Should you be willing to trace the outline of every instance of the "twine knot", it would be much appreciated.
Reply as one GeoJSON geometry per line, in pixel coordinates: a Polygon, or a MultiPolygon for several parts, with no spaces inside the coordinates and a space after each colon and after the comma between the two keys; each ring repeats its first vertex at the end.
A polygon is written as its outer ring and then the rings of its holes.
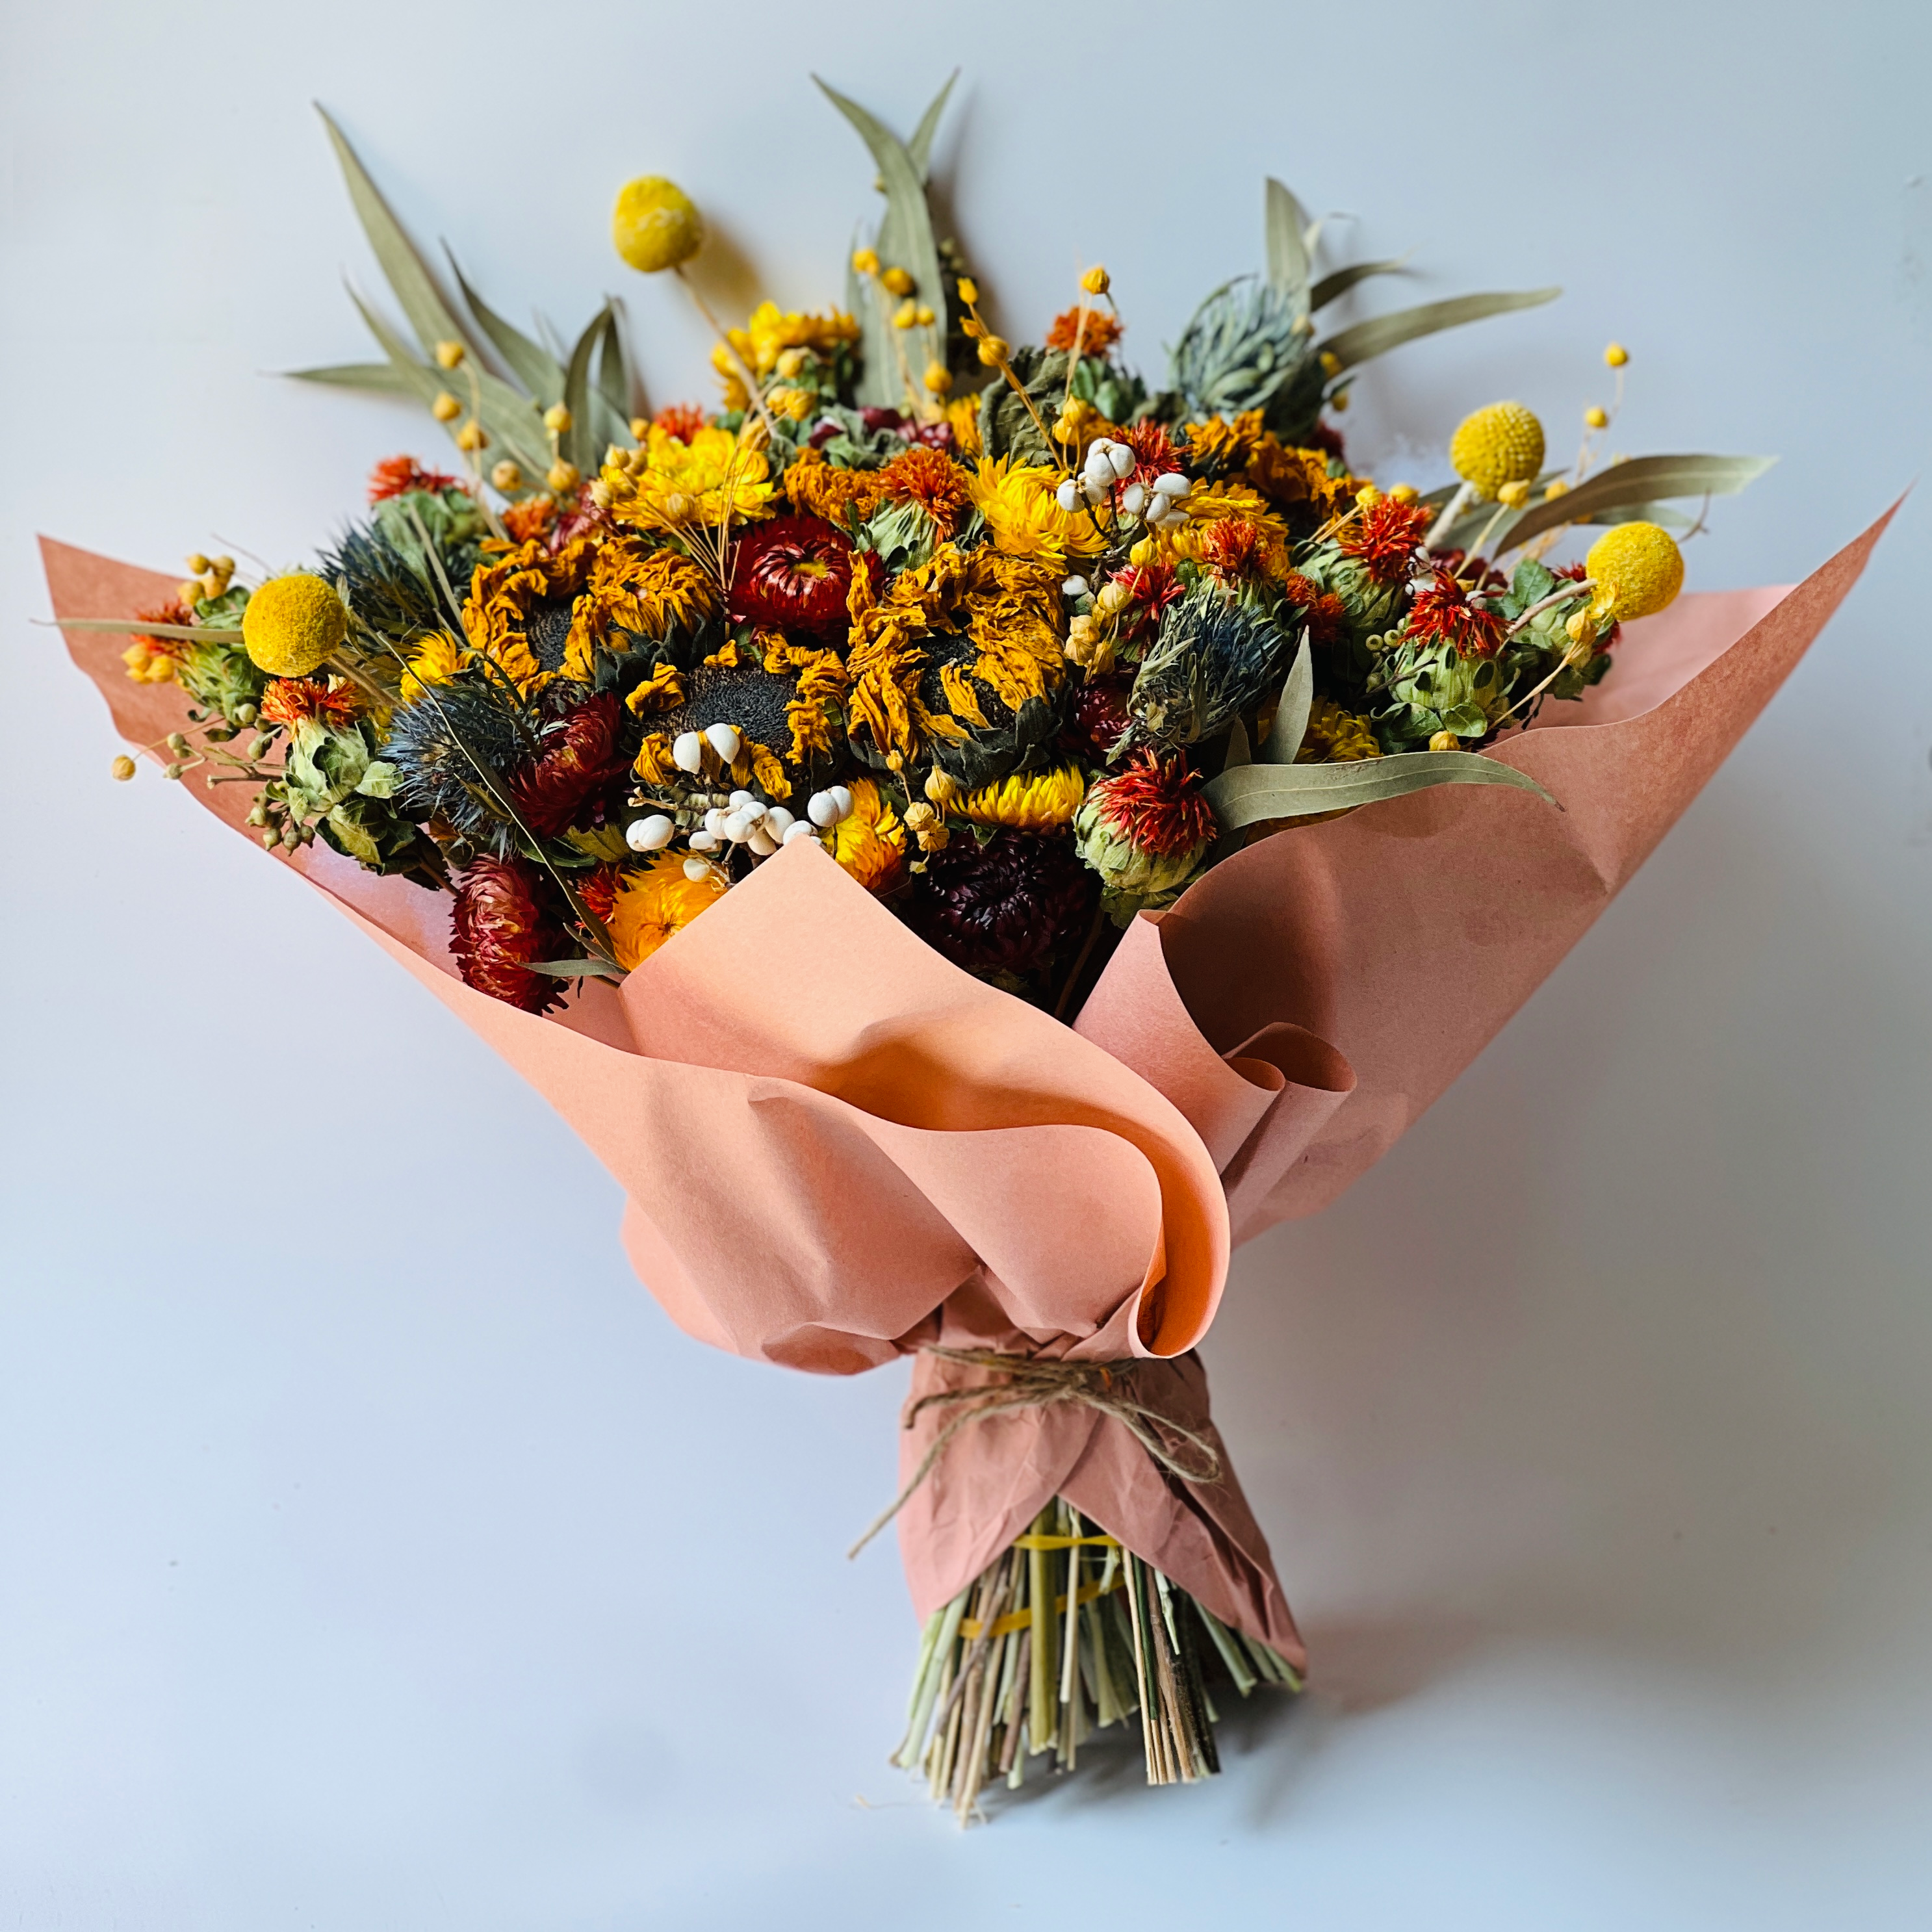
{"type": "Polygon", "coordinates": [[[926,1344],[920,1351],[948,1362],[996,1372],[1005,1378],[1000,1382],[940,1389],[920,1397],[908,1410],[903,1426],[910,1430],[928,1408],[951,1407],[956,1411],[937,1434],[916,1470],[894,1500],[848,1552],[854,1558],[889,1523],[928,1478],[954,1438],[970,1424],[997,1414],[1072,1402],[1094,1409],[1125,1427],[1164,1472],[1192,1485],[1219,1481],[1222,1473],[1221,1457],[1213,1441],[1130,1395],[1127,1374],[1134,1364],[1060,1360],[926,1344]]]}

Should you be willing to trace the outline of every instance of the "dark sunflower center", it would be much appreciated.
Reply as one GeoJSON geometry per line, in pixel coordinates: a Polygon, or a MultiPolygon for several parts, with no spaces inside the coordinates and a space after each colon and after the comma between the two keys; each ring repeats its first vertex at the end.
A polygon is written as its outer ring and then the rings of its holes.
{"type": "Polygon", "coordinates": [[[539,598],[532,608],[526,622],[525,638],[531,652],[544,670],[554,672],[562,669],[574,605],[573,598],[539,598]]]}

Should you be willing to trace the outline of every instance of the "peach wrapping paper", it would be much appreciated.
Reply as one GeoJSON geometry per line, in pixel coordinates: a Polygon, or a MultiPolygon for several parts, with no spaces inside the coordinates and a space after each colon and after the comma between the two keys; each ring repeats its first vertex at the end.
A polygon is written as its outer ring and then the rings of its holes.
{"type": "MultiPolygon", "coordinates": [[[[1533,774],[1565,808],[1496,788],[1430,792],[1275,835],[1216,867],[1169,910],[1132,926],[1072,1029],[958,970],[928,948],[808,841],[786,848],[617,986],[598,982],[551,1018],[526,1016],[462,985],[447,950],[448,902],[404,881],[374,878],[318,844],[286,858],[536,1086],[603,1160],[628,1196],[622,1238],[638,1274],[682,1328],[716,1346],[802,1370],[852,1373],[934,1342],[1133,1364],[1139,1396],[1189,1426],[1212,1429],[1196,1345],[1214,1316],[1233,1240],[1325,1204],[1376,1160],[1534,991],[1695,795],[1844,598],[1888,518],[1796,588],[1685,596],[1664,616],[1628,626],[1609,682],[1493,754],[1533,774]]],[[[1262,1536],[1232,1476],[1210,1486],[1170,1484],[1121,1428],[1084,1408],[1064,1405],[995,1418],[962,1432],[898,1518],[907,1576],[921,1616],[954,1595],[1058,1492],[1235,1625],[1303,1660],[1262,1536]]],[[[173,580],[43,539],[56,616],[112,616],[166,602],[173,580]]],[[[121,634],[73,631],[68,644],[130,742],[152,743],[182,724],[183,694],[125,676],[121,634]]],[[[189,791],[241,830],[248,787],[189,791]]],[[[910,1472],[939,1423],[931,1412],[902,1438],[902,1473],[910,1472]]],[[[918,1354],[914,1396],[964,1373],[918,1354]]]]}

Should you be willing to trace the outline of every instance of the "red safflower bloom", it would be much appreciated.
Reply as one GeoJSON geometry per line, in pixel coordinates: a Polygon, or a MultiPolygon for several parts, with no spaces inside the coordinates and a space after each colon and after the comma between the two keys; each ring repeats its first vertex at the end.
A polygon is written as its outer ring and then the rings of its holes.
{"type": "Polygon", "coordinates": [[[351,687],[332,690],[320,681],[308,679],[279,679],[269,681],[259,706],[261,718],[292,730],[304,718],[316,718],[328,726],[338,726],[356,716],[362,707],[351,687]]]}
{"type": "Polygon", "coordinates": [[[1200,560],[1223,577],[1234,580],[1258,574],[1264,561],[1262,532],[1256,526],[1238,518],[1227,518],[1210,523],[1201,534],[1198,545],[1200,560]]]}
{"type": "MultiPolygon", "coordinates": [[[[197,622],[195,614],[185,603],[177,598],[158,608],[138,610],[136,618],[149,622],[187,627],[197,622]]],[[[178,660],[184,656],[188,642],[182,639],[134,634],[136,642],[146,646],[152,653],[178,660]]]]}
{"type": "Polygon", "coordinates": [[[1291,572],[1282,584],[1283,595],[1286,601],[1300,609],[1313,644],[1318,647],[1332,644],[1341,638],[1346,623],[1346,611],[1338,596],[1322,592],[1313,581],[1300,572],[1291,572]]]}
{"type": "Polygon", "coordinates": [[[586,913],[601,923],[608,924],[614,910],[622,874],[620,868],[608,863],[599,866],[588,874],[580,877],[575,886],[578,897],[586,913]]]}
{"type": "Polygon", "coordinates": [[[566,829],[596,792],[619,775],[626,765],[617,742],[623,710],[616,694],[606,692],[593,696],[546,734],[541,755],[510,773],[506,784],[517,810],[530,830],[541,837],[554,837],[566,829]]]}
{"type": "Polygon", "coordinates": [[[1129,426],[1119,436],[1135,454],[1138,466],[1132,479],[1149,487],[1158,476],[1181,470],[1180,454],[1166,428],[1156,423],[1145,421],[1129,426]]]}
{"type": "Polygon", "coordinates": [[[1504,642],[1505,628],[1503,619],[1493,611],[1472,604],[1456,578],[1449,571],[1438,569],[1432,586],[1417,595],[1408,621],[1407,635],[1418,643],[1447,642],[1464,656],[1484,658],[1493,656],[1504,642]]]}
{"type": "Polygon", "coordinates": [[[830,523],[807,514],[776,518],[756,526],[739,542],[734,551],[728,613],[734,621],[782,630],[800,630],[827,638],[842,634],[848,628],[847,602],[854,567],[850,541],[830,523]]]}
{"type": "Polygon", "coordinates": [[[1120,339],[1124,326],[1112,311],[1088,307],[1083,329],[1081,325],[1082,310],[1077,305],[1058,315],[1047,332],[1044,344],[1048,349],[1072,352],[1078,338],[1082,356],[1105,356],[1120,339]]]}
{"type": "Polygon", "coordinates": [[[938,448],[914,444],[878,472],[879,486],[885,499],[898,502],[917,502],[925,509],[942,536],[952,536],[970,498],[964,473],[938,448]]]}
{"type": "Polygon", "coordinates": [[[1386,496],[1362,512],[1338,533],[1336,542],[1342,552],[1360,562],[1378,581],[1393,585],[1407,577],[1414,554],[1424,540],[1430,522],[1430,512],[1420,503],[1402,503],[1386,496]]]}
{"type": "Polygon", "coordinates": [[[1164,610],[1184,595],[1184,589],[1172,567],[1159,563],[1142,566],[1131,566],[1114,573],[1111,580],[1126,592],[1136,624],[1157,624],[1164,610]]]}
{"type": "Polygon", "coordinates": [[[527,1012],[538,1014],[562,1001],[565,983],[554,976],[529,970],[530,962],[566,958],[570,941],[544,901],[542,879],[535,868],[522,860],[478,857],[465,869],[457,886],[450,946],[466,984],[527,1012]]]}
{"type": "Polygon", "coordinates": [[[413,456],[399,455],[377,462],[372,471],[368,486],[368,501],[374,502],[413,490],[436,492],[460,485],[458,476],[423,470],[413,456]]]}
{"type": "Polygon", "coordinates": [[[707,418],[700,406],[691,404],[674,404],[659,410],[652,419],[654,426],[677,440],[688,446],[698,432],[707,426],[707,418]]]}
{"type": "Polygon", "coordinates": [[[1200,791],[1201,776],[1178,751],[1166,756],[1144,748],[1134,754],[1122,770],[1096,782],[1089,794],[1110,833],[1144,852],[1161,857],[1176,857],[1197,851],[1215,836],[1216,826],[1212,809],[1200,791]]]}

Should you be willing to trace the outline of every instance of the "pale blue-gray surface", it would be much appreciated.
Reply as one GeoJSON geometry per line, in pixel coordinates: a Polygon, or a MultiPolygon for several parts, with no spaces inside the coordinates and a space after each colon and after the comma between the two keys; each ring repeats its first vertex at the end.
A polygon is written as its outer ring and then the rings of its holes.
{"type": "Polygon", "coordinates": [[[632,1279],[616,1244],[616,1191],[572,1136],[505,1066],[299,884],[170,795],[111,783],[99,702],[28,618],[44,614],[35,530],[170,568],[182,553],[307,554],[356,501],[370,460],[434,452],[428,423],[261,372],[364,352],[339,283],[374,281],[310,98],[338,117],[422,237],[447,236],[485,290],[569,327],[621,292],[658,400],[703,392],[704,343],[667,289],[609,257],[604,220],[627,176],[662,171],[702,202],[727,247],[710,259],[720,302],[741,312],[755,283],[796,306],[840,287],[872,172],[850,132],[815,95],[808,69],[907,125],[956,60],[967,70],[941,171],[983,281],[1016,334],[1070,300],[1080,261],[1103,259],[1150,367],[1208,286],[1256,262],[1262,176],[1336,220],[1350,254],[1416,249],[1413,296],[1561,281],[1555,307],[1406,351],[1366,375],[1351,426],[1363,454],[1430,483],[1466,408],[1518,395],[1564,442],[1604,393],[1600,346],[1634,350],[1626,446],[1772,452],[1784,460],[1742,503],[1724,505],[1690,568],[1706,587],[1810,568],[1882,508],[1925,462],[1932,361],[1932,20],[1922,7],[199,4],[7,9],[3,1230],[0,1230],[0,1925],[140,1932],[616,1931],[1139,1921],[1387,1932],[1892,1931],[1932,1917],[1932,665],[1922,504],[1909,503],[1869,579],[1708,794],[1592,937],[1430,1118],[1337,1209],[1241,1256],[1209,1355],[1222,1420],[1302,1615],[1323,1684],[1300,1708],[1228,1727],[1229,1774],[1210,1788],[1149,1793],[1117,1762],[962,1836],[884,1766],[912,1632],[890,1552],[840,1553],[892,1483],[896,1376],[811,1381],[717,1356],[682,1339],[632,1279]]]}

